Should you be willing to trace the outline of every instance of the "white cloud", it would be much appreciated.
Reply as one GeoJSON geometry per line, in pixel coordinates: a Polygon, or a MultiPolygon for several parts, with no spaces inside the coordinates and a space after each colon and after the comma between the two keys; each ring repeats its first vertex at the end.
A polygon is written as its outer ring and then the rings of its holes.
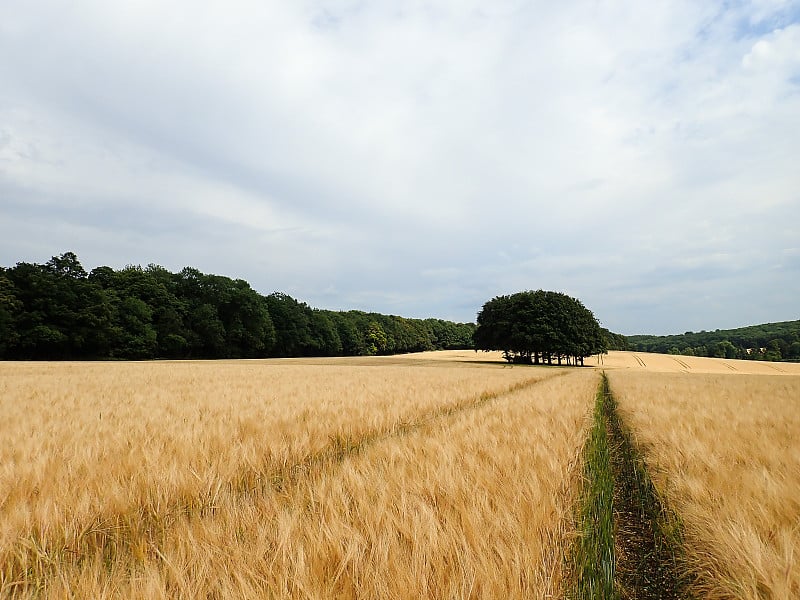
{"type": "Polygon", "coordinates": [[[793,25],[783,29],[777,29],[767,36],[754,43],[750,51],[742,58],[742,65],[747,71],[758,72],[770,71],[777,72],[778,77],[790,74],[800,75],[800,25],[793,25]]]}
{"type": "MultiPolygon", "coordinates": [[[[4,262],[37,258],[16,250],[30,248],[32,223],[61,232],[38,244],[44,256],[75,248],[85,262],[181,262],[248,279],[265,292],[278,287],[311,302],[344,308],[350,300],[362,307],[403,313],[403,303],[417,316],[446,314],[469,320],[486,297],[518,287],[559,287],[603,305],[606,325],[631,330],[626,312],[603,300],[609,285],[624,281],[640,297],[657,303],[663,292],[652,276],[661,272],[673,289],[697,285],[681,266],[697,261],[721,272],[753,244],[773,255],[792,245],[800,215],[795,157],[800,153],[797,2],[764,1],[744,3],[648,2],[597,3],[582,0],[539,6],[524,2],[296,2],[79,2],[68,5],[40,0],[0,9],[0,185],[10,217],[0,228],[4,262]],[[126,220],[133,207],[139,212],[133,243],[126,243],[126,220]],[[174,227],[180,247],[162,232],[174,227]],[[476,298],[473,309],[463,309],[465,297],[476,298]]],[[[699,320],[723,318],[740,325],[751,321],[749,305],[710,312],[694,305],[699,320]]],[[[676,323],[680,294],[652,313],[654,330],[676,323]]],[[[782,292],[761,292],[777,319],[793,317],[782,292]]],[[[729,276],[749,287],[756,277],[745,269],[729,276]]]]}

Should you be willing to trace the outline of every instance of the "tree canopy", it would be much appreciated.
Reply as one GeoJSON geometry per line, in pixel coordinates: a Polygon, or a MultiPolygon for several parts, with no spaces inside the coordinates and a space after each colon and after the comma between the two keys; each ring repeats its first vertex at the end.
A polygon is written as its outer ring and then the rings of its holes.
{"type": "Polygon", "coordinates": [[[593,314],[578,300],[563,293],[539,290],[496,297],[485,303],[477,318],[477,327],[473,336],[476,350],[502,350],[507,360],[511,362],[538,364],[543,361],[551,364],[555,358],[560,365],[565,358],[568,363],[583,363],[583,357],[606,351],[607,338],[593,314]]]}
{"type": "Polygon", "coordinates": [[[118,270],[103,265],[87,273],[74,253],[67,252],[42,264],[21,262],[10,268],[0,267],[0,359],[57,359],[246,358],[388,354],[440,349],[471,348],[474,325],[431,319],[415,319],[357,311],[340,312],[315,309],[283,293],[259,294],[244,280],[203,273],[188,266],[176,274],[158,265],[128,266],[118,270]]]}

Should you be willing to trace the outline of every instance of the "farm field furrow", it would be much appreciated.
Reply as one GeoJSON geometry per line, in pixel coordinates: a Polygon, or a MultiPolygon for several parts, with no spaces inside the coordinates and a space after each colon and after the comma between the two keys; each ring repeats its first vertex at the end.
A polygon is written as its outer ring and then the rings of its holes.
{"type": "Polygon", "coordinates": [[[556,374],[552,371],[465,364],[452,367],[447,363],[410,359],[405,363],[373,363],[377,366],[312,365],[297,361],[248,361],[209,363],[0,363],[0,549],[0,575],[4,586],[26,579],[22,587],[52,574],[61,562],[82,563],[98,552],[107,563],[122,555],[145,555],[177,520],[214,513],[223,498],[246,500],[265,488],[280,491],[283,476],[297,467],[306,468],[318,457],[359,447],[364,441],[394,432],[556,374]]]}
{"type": "Polygon", "coordinates": [[[221,498],[215,510],[196,518],[180,518],[166,531],[155,548],[147,549],[139,557],[121,556],[110,566],[98,558],[67,566],[50,582],[49,595],[57,597],[71,589],[86,597],[113,596],[129,598],[256,598],[550,598],[561,594],[563,557],[570,540],[574,492],[579,486],[580,456],[598,376],[588,369],[553,377],[365,446],[342,462],[328,463],[279,493],[246,498],[221,498]]]}
{"type": "MultiPolygon", "coordinates": [[[[777,364],[784,374],[752,375],[737,373],[663,373],[620,369],[607,371],[611,389],[618,401],[620,416],[629,424],[644,455],[659,494],[683,521],[686,557],[696,596],[704,598],[757,599],[763,598],[788,599],[800,597],[800,570],[796,564],[800,553],[800,390],[800,376],[787,374],[795,365],[777,364]]],[[[749,361],[718,361],[724,363],[749,361]]]]}

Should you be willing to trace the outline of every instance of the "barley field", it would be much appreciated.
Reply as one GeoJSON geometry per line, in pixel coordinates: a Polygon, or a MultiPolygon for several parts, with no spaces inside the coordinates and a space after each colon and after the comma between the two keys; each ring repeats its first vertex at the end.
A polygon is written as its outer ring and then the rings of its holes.
{"type": "Polygon", "coordinates": [[[451,351],[389,357],[120,363],[0,363],[0,598],[573,598],[576,574],[570,566],[572,548],[580,536],[575,510],[589,481],[583,462],[601,371],[606,373],[621,419],[629,427],[660,496],[681,520],[691,591],[699,598],[800,598],[800,365],[616,352],[589,360],[590,368],[509,366],[499,354],[451,351]]]}
{"type": "Polygon", "coordinates": [[[687,562],[693,582],[691,587],[698,598],[789,599],[800,597],[800,403],[800,365],[638,354],[645,367],[631,353],[617,353],[605,359],[610,387],[617,398],[621,417],[630,425],[660,494],[683,521],[687,562]]]}
{"type": "Polygon", "coordinates": [[[587,413],[597,380],[594,372],[506,367],[495,355],[455,353],[367,359],[120,363],[0,363],[0,595],[25,597],[214,598],[271,597],[301,598],[410,597],[550,597],[560,589],[564,551],[587,413]]]}
{"type": "Polygon", "coordinates": [[[634,352],[612,351],[600,357],[594,356],[586,359],[586,364],[611,371],[642,371],[662,373],[710,374],[791,375],[800,376],[800,363],[772,362],[748,360],[726,359],[634,352]]]}

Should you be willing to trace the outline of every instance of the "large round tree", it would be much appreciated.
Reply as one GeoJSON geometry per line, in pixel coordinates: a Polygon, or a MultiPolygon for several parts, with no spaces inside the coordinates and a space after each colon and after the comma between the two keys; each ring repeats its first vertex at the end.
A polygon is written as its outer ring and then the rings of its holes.
{"type": "Polygon", "coordinates": [[[580,301],[565,294],[557,292],[539,290],[522,292],[506,296],[498,296],[485,303],[477,318],[477,327],[474,333],[475,350],[502,350],[506,359],[510,362],[533,364],[544,362],[551,364],[555,358],[560,365],[565,358],[570,363],[582,365],[584,357],[605,351],[605,340],[597,319],[580,301]]]}

